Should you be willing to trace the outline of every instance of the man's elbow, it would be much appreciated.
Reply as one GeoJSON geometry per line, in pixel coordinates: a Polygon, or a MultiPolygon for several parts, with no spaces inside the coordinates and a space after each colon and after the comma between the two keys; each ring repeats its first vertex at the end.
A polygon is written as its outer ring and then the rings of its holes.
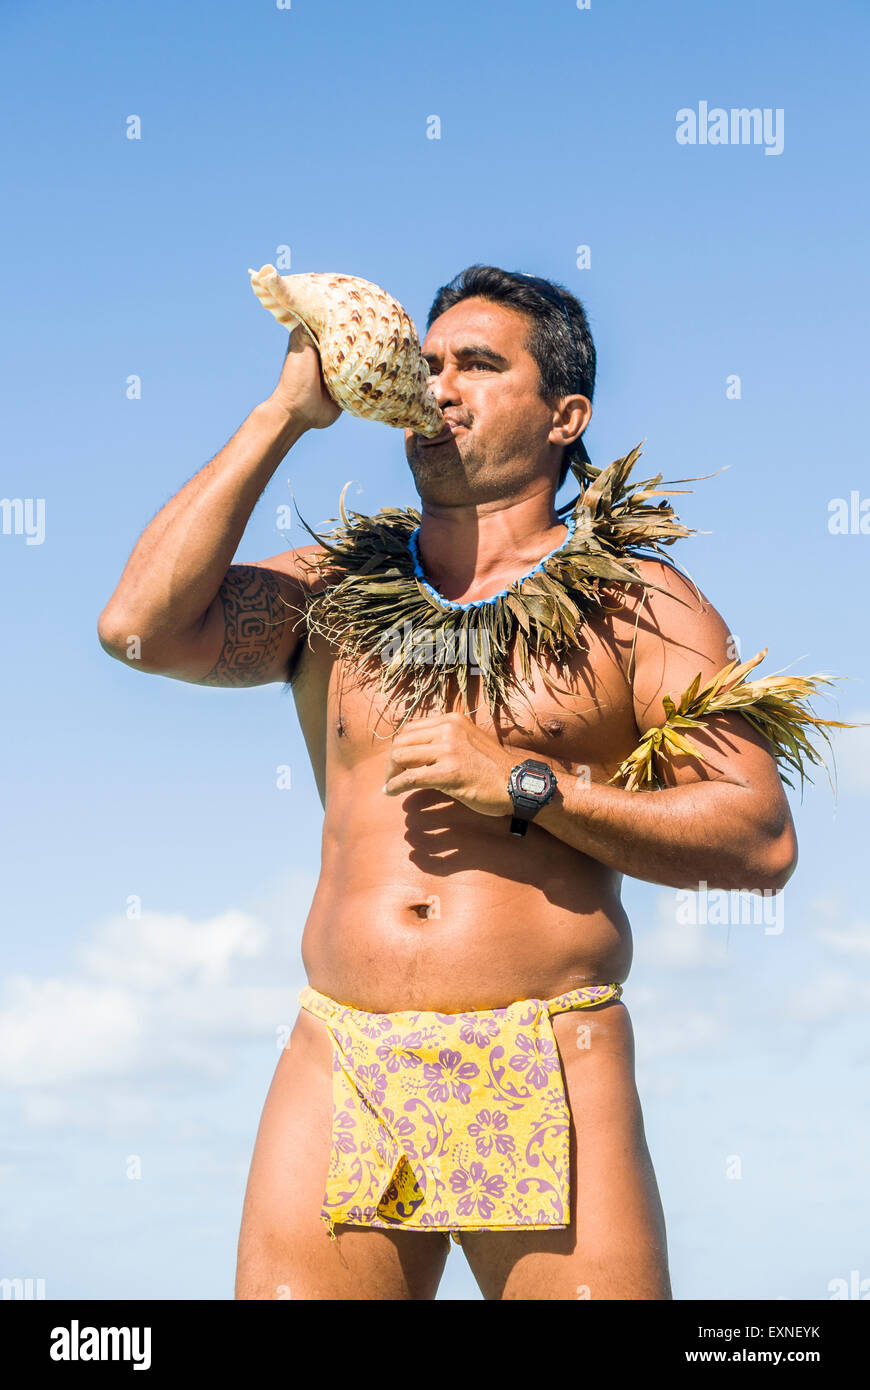
{"type": "Polygon", "coordinates": [[[97,635],[101,646],[106,653],[119,661],[128,662],[138,641],[135,626],[108,606],[100,613],[97,625],[97,635]]]}
{"type": "MultiPolygon", "coordinates": [[[[123,664],[139,670],[152,671],[160,669],[143,659],[143,638],[141,634],[142,625],[118,615],[108,608],[100,614],[97,625],[97,634],[100,645],[105,653],[123,664]]],[[[148,646],[150,653],[154,645],[149,641],[148,646]]]]}
{"type": "Polygon", "coordinates": [[[754,886],[768,892],[781,892],[795,871],[798,860],[798,849],[796,835],[791,820],[778,836],[772,838],[764,858],[762,872],[765,882],[754,886]]]}
{"type": "Polygon", "coordinates": [[[120,635],[120,630],[110,615],[108,609],[104,609],[100,614],[97,624],[97,635],[101,646],[108,655],[118,657],[123,645],[120,635]]]}

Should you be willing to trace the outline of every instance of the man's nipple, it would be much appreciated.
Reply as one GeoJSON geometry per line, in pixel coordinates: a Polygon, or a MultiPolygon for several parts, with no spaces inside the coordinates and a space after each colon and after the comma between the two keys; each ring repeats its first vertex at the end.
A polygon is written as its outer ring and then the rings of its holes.
{"type": "Polygon", "coordinates": [[[553,738],[561,736],[565,731],[565,721],[556,717],[549,717],[541,720],[541,728],[546,735],[553,738]]]}

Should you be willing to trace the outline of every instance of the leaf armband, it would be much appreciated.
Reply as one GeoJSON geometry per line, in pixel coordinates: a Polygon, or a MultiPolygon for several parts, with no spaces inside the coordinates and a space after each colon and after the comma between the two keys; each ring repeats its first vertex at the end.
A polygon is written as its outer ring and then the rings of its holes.
{"type": "Polygon", "coordinates": [[[830,747],[829,728],[854,728],[862,726],[818,717],[813,711],[809,698],[842,677],[810,676],[770,676],[748,681],[745,676],[767,656],[767,647],[745,663],[731,662],[701,687],[700,671],[676,703],[667,695],[662,702],[666,718],[662,724],[647,730],[637,746],[623,761],[610,782],[622,781],[625,791],[661,788],[661,759],[668,755],[689,756],[705,762],[705,755],[681,730],[702,728],[717,714],[739,712],[768,742],[784,783],[792,788],[789,772],[800,775],[802,791],[809,765],[826,765],[824,758],[808,737],[815,729],[830,747]]]}

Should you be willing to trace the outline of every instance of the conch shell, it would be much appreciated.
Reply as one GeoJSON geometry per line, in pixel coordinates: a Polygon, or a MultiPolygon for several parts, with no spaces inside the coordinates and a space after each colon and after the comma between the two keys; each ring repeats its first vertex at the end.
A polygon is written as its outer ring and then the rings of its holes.
{"type": "Polygon", "coordinates": [[[430,369],[420,353],[420,345],[415,326],[403,307],[380,287],[363,279],[336,273],[315,273],[281,276],[270,263],[257,271],[249,270],[253,290],[265,307],[291,331],[300,323],[312,337],[319,351],[325,385],[336,403],[352,414],[407,429],[433,439],[445,428],[444,416],[426,385],[430,369]]]}

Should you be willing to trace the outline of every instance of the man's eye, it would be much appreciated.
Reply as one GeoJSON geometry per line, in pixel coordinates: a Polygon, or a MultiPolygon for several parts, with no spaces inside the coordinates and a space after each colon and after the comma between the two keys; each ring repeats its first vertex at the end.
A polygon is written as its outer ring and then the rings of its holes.
{"type": "MultiPolygon", "coordinates": [[[[493,370],[493,364],[484,359],[480,359],[468,362],[468,368],[475,367],[485,370],[493,370]]],[[[432,361],[428,361],[429,372],[429,376],[432,377],[439,375],[441,369],[432,361]]]]}

